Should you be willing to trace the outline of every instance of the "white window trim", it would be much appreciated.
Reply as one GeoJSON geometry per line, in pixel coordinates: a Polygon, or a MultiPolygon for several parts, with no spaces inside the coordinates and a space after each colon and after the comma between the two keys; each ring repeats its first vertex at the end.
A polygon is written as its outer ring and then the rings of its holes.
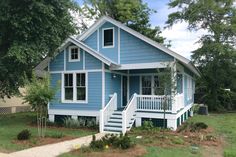
{"type": "Polygon", "coordinates": [[[188,76],[187,77],[187,99],[188,101],[192,99],[193,97],[193,87],[192,89],[193,83],[192,85],[193,82],[192,77],[188,76]]]}
{"type": "Polygon", "coordinates": [[[68,59],[69,57],[69,62],[75,62],[80,61],[80,48],[76,46],[69,46],[69,54],[68,59]],[[78,59],[72,59],[71,56],[71,49],[73,49],[76,48],[78,49],[78,59]]]}
{"type": "Polygon", "coordinates": [[[87,104],[88,102],[88,73],[86,72],[63,72],[61,77],[62,77],[61,86],[61,99],[62,103],[76,103],[87,104]],[[85,91],[86,95],[85,100],[77,100],[77,91],[76,78],[76,74],[80,74],[78,73],[84,73],[85,75],[85,87],[86,93],[85,91]],[[65,100],[65,95],[64,80],[64,75],[67,74],[73,74],[73,100],[65,100]]]}
{"type": "Polygon", "coordinates": [[[115,31],[114,27],[111,27],[107,28],[103,28],[102,31],[102,48],[114,48],[115,46],[115,31]],[[111,29],[113,30],[113,45],[108,46],[104,46],[104,31],[107,30],[108,30],[111,29]]]}

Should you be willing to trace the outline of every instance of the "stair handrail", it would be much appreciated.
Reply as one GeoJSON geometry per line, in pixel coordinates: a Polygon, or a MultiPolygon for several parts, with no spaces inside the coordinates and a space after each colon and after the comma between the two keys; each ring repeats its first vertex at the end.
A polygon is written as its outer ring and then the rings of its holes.
{"type": "Polygon", "coordinates": [[[125,134],[127,130],[128,124],[129,126],[129,122],[133,117],[133,116],[135,113],[137,109],[137,95],[138,94],[134,93],[131,98],[130,100],[122,112],[122,133],[125,134]]]}
{"type": "Polygon", "coordinates": [[[100,110],[100,123],[99,121],[100,127],[99,126],[100,130],[101,133],[104,132],[104,125],[108,122],[109,118],[116,109],[117,111],[117,93],[114,93],[111,98],[107,104],[104,108],[100,110]]]}

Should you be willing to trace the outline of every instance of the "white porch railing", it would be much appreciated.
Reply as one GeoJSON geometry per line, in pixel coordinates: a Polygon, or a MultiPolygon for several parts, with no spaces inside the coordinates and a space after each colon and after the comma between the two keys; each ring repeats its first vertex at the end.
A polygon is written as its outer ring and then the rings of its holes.
{"type": "Polygon", "coordinates": [[[104,132],[104,125],[108,122],[109,118],[116,109],[117,111],[117,95],[115,92],[112,96],[112,97],[106,106],[101,110],[100,111],[100,132],[104,132]]]}
{"type": "MultiPolygon", "coordinates": [[[[162,112],[164,111],[164,107],[165,97],[164,95],[137,95],[137,110],[140,111],[149,111],[162,112]]],[[[170,112],[172,111],[172,107],[171,98],[170,96],[167,96],[167,101],[166,112],[170,112]]]]}
{"type": "Polygon", "coordinates": [[[137,109],[137,94],[134,94],[131,98],[124,110],[122,112],[122,132],[123,134],[127,131],[131,129],[131,126],[133,125],[134,119],[132,122],[131,119],[134,118],[135,113],[137,109]],[[130,123],[131,121],[131,125],[130,123]]]}
{"type": "Polygon", "coordinates": [[[184,97],[183,93],[181,94],[177,94],[175,97],[175,99],[172,110],[172,113],[177,113],[177,111],[185,107],[184,102],[184,97]]]}

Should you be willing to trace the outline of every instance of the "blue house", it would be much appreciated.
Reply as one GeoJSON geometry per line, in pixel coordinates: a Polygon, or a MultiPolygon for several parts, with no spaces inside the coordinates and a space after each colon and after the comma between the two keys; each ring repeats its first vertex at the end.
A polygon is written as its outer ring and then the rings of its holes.
{"type": "Polygon", "coordinates": [[[104,16],[78,37],[70,37],[60,46],[58,54],[52,58],[47,58],[38,65],[41,69],[47,68],[51,78],[51,85],[54,86],[60,81],[60,89],[57,93],[54,100],[48,104],[49,121],[54,121],[56,116],[65,115],[75,119],[82,116],[89,117],[95,117],[100,127],[100,132],[120,132],[124,133],[130,130],[134,126],[141,126],[144,121],[151,120],[157,126],[162,126],[163,122],[164,102],[167,102],[166,109],[166,127],[176,130],[191,114],[190,113],[194,100],[195,78],[199,76],[199,72],[189,60],[154,41],[129,28],[121,23],[109,17],[104,16]],[[157,69],[163,69],[171,67],[172,81],[177,88],[171,89],[171,95],[165,97],[161,83],[159,74],[157,69]]]}

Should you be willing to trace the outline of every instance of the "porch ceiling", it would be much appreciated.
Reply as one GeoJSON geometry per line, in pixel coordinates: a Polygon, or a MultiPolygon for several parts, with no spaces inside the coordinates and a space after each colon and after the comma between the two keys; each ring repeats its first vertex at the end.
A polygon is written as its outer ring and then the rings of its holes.
{"type": "Polygon", "coordinates": [[[169,65],[173,63],[174,62],[155,62],[151,63],[147,63],[131,64],[123,64],[116,66],[112,66],[111,65],[110,70],[125,70],[140,69],[150,69],[161,68],[165,68],[169,65]]]}

